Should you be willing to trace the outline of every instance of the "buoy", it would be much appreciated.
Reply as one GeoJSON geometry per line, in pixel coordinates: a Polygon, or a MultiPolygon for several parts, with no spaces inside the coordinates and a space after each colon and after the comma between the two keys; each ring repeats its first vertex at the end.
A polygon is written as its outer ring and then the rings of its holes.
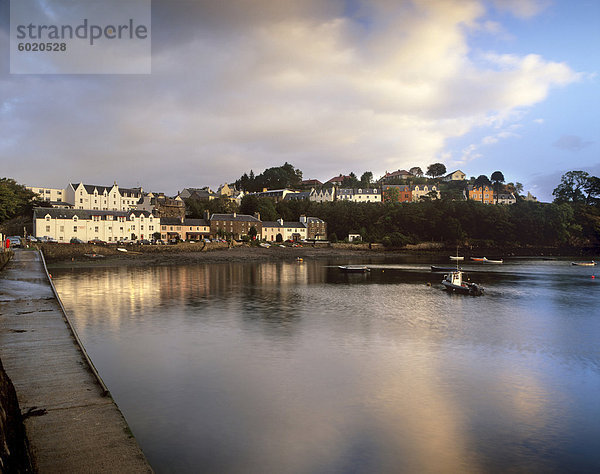
{"type": "Polygon", "coordinates": [[[594,279],[595,279],[595,275],[592,275],[591,278],[594,279]]]}

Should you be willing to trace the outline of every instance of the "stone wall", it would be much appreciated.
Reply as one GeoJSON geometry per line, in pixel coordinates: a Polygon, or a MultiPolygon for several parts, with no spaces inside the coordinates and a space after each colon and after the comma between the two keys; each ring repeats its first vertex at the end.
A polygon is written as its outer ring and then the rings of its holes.
{"type": "Polygon", "coordinates": [[[0,360],[0,473],[28,473],[33,472],[28,453],[24,426],[14,387],[10,379],[6,374],[0,360]]]}

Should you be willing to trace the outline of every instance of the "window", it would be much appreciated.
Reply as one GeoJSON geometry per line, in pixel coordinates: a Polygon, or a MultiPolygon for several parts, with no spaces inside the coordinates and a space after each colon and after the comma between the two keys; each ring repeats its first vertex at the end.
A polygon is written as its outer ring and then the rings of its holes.
{"type": "Polygon", "coordinates": [[[60,232],[63,233],[64,231],[64,226],[60,226],[60,232]]]}
{"type": "Polygon", "coordinates": [[[46,221],[50,221],[50,216],[46,216],[45,219],[46,221]]]}
{"type": "Polygon", "coordinates": [[[97,225],[95,228],[95,233],[98,233],[99,232],[99,228],[97,225]]]}
{"type": "Polygon", "coordinates": [[[50,232],[50,227],[48,224],[46,227],[46,232],[50,232]]]}
{"type": "Polygon", "coordinates": [[[73,228],[73,232],[76,233],[77,233],[77,226],[74,226],[73,228]]]}

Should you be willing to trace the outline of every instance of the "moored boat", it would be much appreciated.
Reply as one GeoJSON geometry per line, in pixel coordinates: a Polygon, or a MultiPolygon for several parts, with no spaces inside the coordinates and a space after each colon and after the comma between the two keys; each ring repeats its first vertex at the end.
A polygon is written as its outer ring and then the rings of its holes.
{"type": "Polygon", "coordinates": [[[503,260],[502,259],[498,260],[489,259],[485,257],[480,257],[482,258],[476,257],[471,257],[471,260],[474,261],[484,263],[503,264],[503,260]]]}
{"type": "Polygon", "coordinates": [[[370,272],[370,270],[367,266],[361,265],[347,265],[343,266],[338,266],[339,269],[344,272],[349,273],[363,273],[370,272]]]}
{"type": "Polygon", "coordinates": [[[461,268],[444,266],[431,265],[431,271],[434,272],[445,272],[445,273],[454,271],[461,270],[461,268]]]}
{"type": "Polygon", "coordinates": [[[449,257],[451,260],[460,261],[464,260],[464,256],[451,256],[449,257]]]}
{"type": "Polygon", "coordinates": [[[475,283],[463,281],[463,272],[459,270],[451,272],[445,276],[444,280],[442,280],[442,284],[447,291],[470,295],[474,296],[478,296],[483,294],[484,290],[481,286],[475,283]]]}
{"type": "Polygon", "coordinates": [[[597,262],[593,261],[589,261],[591,262],[571,262],[571,265],[578,266],[593,266],[597,265],[597,262]]]}

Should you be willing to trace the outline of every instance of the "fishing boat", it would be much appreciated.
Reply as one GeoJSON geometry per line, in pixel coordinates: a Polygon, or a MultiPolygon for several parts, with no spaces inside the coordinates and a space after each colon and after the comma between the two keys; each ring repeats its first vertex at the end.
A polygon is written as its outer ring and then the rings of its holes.
{"type": "Polygon", "coordinates": [[[483,294],[484,290],[482,287],[475,283],[463,281],[463,272],[458,269],[447,274],[442,281],[442,284],[447,291],[475,296],[479,296],[483,294]]]}
{"type": "Polygon", "coordinates": [[[578,266],[594,266],[598,263],[594,261],[589,261],[591,262],[571,262],[571,265],[578,266]]]}
{"type": "Polygon", "coordinates": [[[449,256],[450,260],[459,261],[460,261],[464,260],[464,256],[449,256]]]}
{"type": "Polygon", "coordinates": [[[370,272],[370,270],[367,266],[361,265],[347,265],[343,266],[338,266],[338,267],[342,272],[351,273],[363,273],[370,272]]]}

